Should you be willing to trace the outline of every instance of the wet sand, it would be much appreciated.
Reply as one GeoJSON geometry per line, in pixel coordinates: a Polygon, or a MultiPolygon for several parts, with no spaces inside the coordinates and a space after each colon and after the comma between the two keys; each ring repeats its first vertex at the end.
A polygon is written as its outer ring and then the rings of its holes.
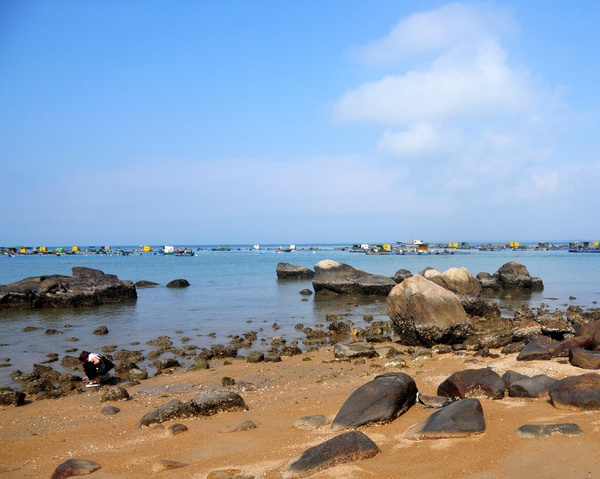
{"type": "MultiPolygon", "coordinates": [[[[249,364],[244,359],[212,360],[210,369],[192,372],[179,371],[151,378],[127,389],[131,397],[129,401],[103,403],[99,400],[106,388],[82,388],[82,393],[58,399],[28,401],[25,406],[0,409],[0,476],[6,479],[29,478],[49,478],[58,465],[71,458],[88,459],[96,462],[103,467],[88,476],[95,479],[166,478],[205,478],[212,470],[235,469],[255,478],[278,478],[287,463],[307,449],[337,435],[328,427],[315,431],[300,431],[291,426],[300,417],[321,414],[333,419],[343,403],[355,389],[382,373],[400,371],[396,367],[386,366],[387,359],[379,358],[358,362],[333,362],[333,348],[292,357],[283,357],[282,362],[249,364]],[[226,388],[240,393],[248,407],[248,411],[224,413],[205,418],[176,420],[163,423],[164,428],[135,428],[138,420],[152,409],[173,399],[187,401],[201,392],[220,389],[222,377],[232,377],[237,383],[226,388]],[[182,468],[153,473],[152,465],[160,460],[170,460],[188,464],[182,468]],[[252,420],[258,427],[250,430],[225,433],[220,431],[246,420],[252,420]],[[165,436],[165,428],[174,423],[184,424],[190,429],[173,437],[165,436]],[[108,403],[121,409],[116,415],[103,415],[101,411],[108,403]]],[[[502,400],[481,400],[486,422],[486,433],[468,438],[413,441],[405,438],[405,431],[435,411],[418,404],[390,424],[361,428],[382,450],[375,458],[334,467],[310,476],[315,479],[344,478],[453,478],[486,479],[568,477],[574,479],[600,477],[600,412],[574,412],[555,409],[546,398],[533,399],[506,398],[502,400]],[[515,429],[525,424],[547,424],[574,421],[585,432],[582,436],[527,439],[516,434],[515,429]]],[[[448,354],[413,362],[408,354],[404,356],[408,367],[401,370],[414,378],[422,394],[435,395],[439,384],[455,371],[490,366],[501,375],[510,369],[530,376],[543,373],[558,379],[585,373],[564,360],[516,362],[516,354],[495,359],[475,358],[469,353],[466,357],[448,354]]]]}

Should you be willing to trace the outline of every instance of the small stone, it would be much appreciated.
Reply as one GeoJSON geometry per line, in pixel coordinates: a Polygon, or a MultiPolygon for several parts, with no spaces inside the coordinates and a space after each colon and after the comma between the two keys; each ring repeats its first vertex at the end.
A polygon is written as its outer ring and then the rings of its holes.
{"type": "Polygon", "coordinates": [[[516,431],[519,435],[525,438],[540,438],[550,436],[555,434],[569,436],[581,435],[584,433],[576,423],[560,423],[558,424],[548,424],[544,425],[534,424],[530,424],[519,427],[516,431]]]}
{"type": "Polygon", "coordinates": [[[256,424],[252,421],[251,420],[247,420],[242,422],[231,425],[224,429],[219,432],[224,433],[228,433],[247,430],[254,429],[256,428],[256,424]]]}
{"type": "Polygon", "coordinates": [[[98,335],[105,335],[109,332],[107,327],[105,326],[100,326],[94,330],[93,334],[98,335]]]}
{"type": "Polygon", "coordinates": [[[293,426],[295,429],[308,431],[312,430],[316,430],[330,424],[331,420],[325,416],[321,415],[316,415],[314,416],[306,416],[301,418],[294,422],[293,426]]]}
{"type": "Polygon", "coordinates": [[[112,415],[116,414],[120,412],[120,409],[114,406],[107,405],[102,408],[101,413],[104,415],[112,415]]]}
{"type": "Polygon", "coordinates": [[[165,431],[165,436],[168,437],[173,437],[178,434],[184,432],[188,431],[188,427],[183,424],[177,423],[169,426],[165,431]]]}
{"type": "Polygon", "coordinates": [[[172,469],[182,468],[187,466],[189,464],[168,460],[159,460],[153,464],[151,468],[152,472],[156,473],[161,472],[172,469]]]}

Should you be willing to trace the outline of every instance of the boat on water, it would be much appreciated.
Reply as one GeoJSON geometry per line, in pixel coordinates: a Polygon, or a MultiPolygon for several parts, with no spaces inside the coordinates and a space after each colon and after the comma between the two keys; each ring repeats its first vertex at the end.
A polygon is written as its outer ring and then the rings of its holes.
{"type": "Polygon", "coordinates": [[[220,245],[214,248],[211,248],[211,251],[223,252],[227,251],[231,251],[231,249],[229,245],[220,245]]]}

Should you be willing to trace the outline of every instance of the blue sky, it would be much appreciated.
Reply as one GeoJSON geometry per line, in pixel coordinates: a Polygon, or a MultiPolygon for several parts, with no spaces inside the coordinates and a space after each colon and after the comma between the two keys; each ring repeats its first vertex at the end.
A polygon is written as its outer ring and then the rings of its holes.
{"type": "Polygon", "coordinates": [[[543,241],[600,239],[597,193],[600,176],[600,38],[598,1],[519,1],[477,2],[403,1],[154,1],[26,2],[6,0],[0,8],[0,245],[79,245],[313,243],[408,241],[417,238],[432,241],[543,241]]]}

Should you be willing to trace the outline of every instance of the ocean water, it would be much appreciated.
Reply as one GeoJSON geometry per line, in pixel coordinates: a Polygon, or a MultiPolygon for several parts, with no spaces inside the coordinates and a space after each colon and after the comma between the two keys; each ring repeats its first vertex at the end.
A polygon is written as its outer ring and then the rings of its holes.
{"type": "MultiPolygon", "coordinates": [[[[542,277],[545,290],[525,298],[497,298],[504,315],[509,316],[525,302],[534,308],[544,303],[550,308],[565,311],[568,305],[578,305],[585,309],[595,307],[600,298],[600,254],[578,254],[565,251],[486,251],[470,250],[465,254],[443,255],[366,255],[324,246],[315,251],[308,249],[286,253],[270,251],[252,251],[247,247],[226,252],[215,252],[208,249],[197,251],[195,256],[132,255],[126,256],[88,255],[0,256],[0,284],[6,284],[32,276],[55,274],[71,275],[71,267],[80,266],[95,268],[130,281],[149,280],[160,284],[154,288],[138,288],[138,300],[132,303],[79,309],[0,312],[0,366],[0,386],[16,386],[9,374],[16,369],[29,373],[33,364],[47,360],[47,353],[57,353],[61,359],[71,349],[96,351],[105,345],[115,345],[120,349],[151,351],[146,341],[164,335],[170,336],[176,347],[191,343],[201,348],[216,344],[228,344],[232,336],[255,330],[259,338],[252,348],[266,350],[266,344],[276,335],[291,341],[304,339],[303,333],[294,327],[298,324],[313,327],[317,324],[326,324],[325,317],[328,313],[342,314],[359,326],[365,326],[363,315],[371,315],[377,320],[387,320],[385,298],[323,298],[299,295],[300,290],[313,287],[310,280],[277,280],[276,266],[281,261],[313,268],[323,258],[339,261],[374,274],[393,276],[398,269],[409,269],[414,275],[429,266],[442,271],[452,267],[466,267],[474,276],[483,271],[493,273],[510,260],[525,264],[532,276],[542,277]],[[191,285],[184,289],[165,288],[167,282],[179,278],[187,279],[191,285]],[[94,335],[93,330],[102,325],[107,326],[110,334],[103,336],[94,335]],[[61,334],[47,335],[47,329],[57,329],[61,334]],[[35,331],[23,332],[26,326],[39,328],[35,331]]],[[[59,361],[49,364],[62,371],[59,361]]]]}

